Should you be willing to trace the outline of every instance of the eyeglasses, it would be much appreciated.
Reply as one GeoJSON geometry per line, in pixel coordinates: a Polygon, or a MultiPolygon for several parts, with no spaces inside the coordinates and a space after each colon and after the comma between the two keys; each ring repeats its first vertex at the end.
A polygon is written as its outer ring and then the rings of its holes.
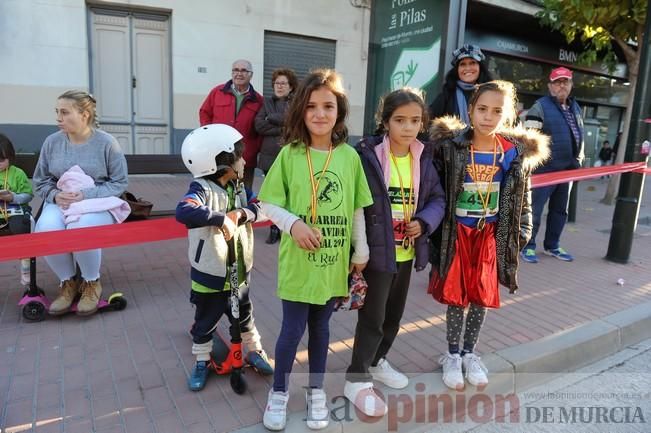
{"type": "Polygon", "coordinates": [[[238,74],[245,74],[253,72],[246,69],[233,68],[232,71],[232,73],[233,75],[238,74]]]}
{"type": "Polygon", "coordinates": [[[554,86],[562,86],[560,85],[566,86],[570,86],[572,83],[572,81],[568,79],[558,79],[550,83],[554,86]]]}
{"type": "Polygon", "coordinates": [[[290,84],[287,82],[275,81],[273,84],[277,86],[287,86],[290,84]]]}

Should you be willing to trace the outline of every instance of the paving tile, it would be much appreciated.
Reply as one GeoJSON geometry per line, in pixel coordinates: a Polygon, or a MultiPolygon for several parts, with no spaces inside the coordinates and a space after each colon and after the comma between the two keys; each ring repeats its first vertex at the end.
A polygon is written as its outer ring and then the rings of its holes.
{"type": "MultiPolygon", "coordinates": [[[[107,293],[122,290],[129,303],[126,311],[108,312],[85,319],[70,315],[34,323],[23,322],[17,303],[21,293],[13,289],[17,275],[17,263],[0,262],[0,401],[0,413],[6,413],[6,425],[12,426],[50,421],[37,426],[34,431],[158,432],[175,431],[201,432],[224,431],[260,422],[271,380],[247,371],[248,393],[239,397],[231,391],[227,378],[211,376],[205,390],[196,394],[187,389],[186,376],[194,361],[187,332],[194,316],[189,300],[189,268],[186,256],[187,240],[168,241],[103,250],[102,282],[107,293]]],[[[502,307],[488,313],[477,348],[481,355],[544,337],[651,300],[651,237],[635,236],[630,264],[624,266],[603,261],[609,235],[599,231],[610,226],[613,208],[599,204],[605,183],[591,182],[597,188],[593,193],[581,188],[578,222],[567,226],[562,245],[577,257],[574,263],[565,263],[542,255],[538,265],[522,264],[520,274],[521,289],[513,296],[502,290],[502,307]],[[625,286],[615,284],[619,277],[626,278],[625,286]]],[[[409,375],[438,370],[438,357],[446,350],[445,309],[427,294],[428,272],[413,272],[405,313],[397,339],[387,359],[409,375]]],[[[266,229],[256,230],[256,261],[252,277],[252,295],[256,320],[265,350],[273,357],[276,339],[282,321],[281,304],[276,295],[278,245],[265,245],[266,229]]],[[[329,395],[342,392],[336,378],[343,375],[350,357],[357,314],[344,312],[332,315],[328,372],[339,373],[325,382],[329,395]]],[[[157,203],[173,205],[187,186],[188,176],[134,178],[130,187],[157,203]]],[[[300,343],[291,381],[290,410],[304,410],[301,388],[307,381],[307,333],[300,343]]],[[[37,280],[51,297],[57,293],[57,280],[39,257],[37,280]]],[[[640,215],[650,215],[651,188],[646,188],[640,215]]]]}

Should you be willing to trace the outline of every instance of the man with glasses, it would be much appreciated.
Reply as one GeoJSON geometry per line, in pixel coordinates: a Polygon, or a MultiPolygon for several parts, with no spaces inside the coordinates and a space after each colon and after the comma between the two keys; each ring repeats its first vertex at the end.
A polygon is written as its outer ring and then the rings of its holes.
{"type": "MultiPolygon", "coordinates": [[[[584,132],[581,108],[570,95],[572,88],[572,71],[563,67],[552,69],[549,78],[548,88],[550,94],[537,100],[526,115],[525,126],[539,129],[551,137],[551,158],[535,172],[542,173],[579,168],[583,160],[584,132]]],[[[532,194],[533,228],[531,239],[520,255],[527,263],[538,263],[535,240],[540,224],[541,217],[545,204],[549,201],[545,235],[543,244],[544,253],[563,261],[573,261],[573,256],[560,247],[560,239],[567,217],[567,209],[571,182],[533,189],[532,194]]]]}
{"type": "Polygon", "coordinates": [[[250,82],[253,74],[252,65],[248,60],[239,59],[232,64],[230,80],[213,88],[204,101],[199,111],[200,126],[217,123],[226,124],[233,127],[242,134],[245,146],[244,157],[246,163],[244,175],[244,183],[247,188],[252,189],[254,173],[261,144],[262,137],[258,135],[254,127],[255,118],[263,103],[263,97],[256,92],[250,82]]]}

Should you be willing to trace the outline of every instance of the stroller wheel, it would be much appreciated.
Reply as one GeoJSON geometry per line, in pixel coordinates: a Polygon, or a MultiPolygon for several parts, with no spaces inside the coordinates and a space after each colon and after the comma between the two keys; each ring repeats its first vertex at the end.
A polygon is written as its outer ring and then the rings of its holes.
{"type": "Polygon", "coordinates": [[[45,307],[41,302],[31,301],[24,306],[22,310],[23,317],[27,320],[34,321],[40,321],[44,319],[45,315],[45,307]]]}
{"type": "Polygon", "coordinates": [[[127,300],[120,294],[113,294],[109,299],[109,303],[113,310],[118,311],[123,310],[126,308],[127,304],[127,300]]]}

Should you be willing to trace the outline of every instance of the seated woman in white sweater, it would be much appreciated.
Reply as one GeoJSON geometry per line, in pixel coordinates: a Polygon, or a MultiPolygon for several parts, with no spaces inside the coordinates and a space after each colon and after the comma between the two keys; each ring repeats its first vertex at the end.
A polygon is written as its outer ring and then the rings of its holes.
{"type": "MultiPolygon", "coordinates": [[[[83,214],[78,221],[66,224],[63,212],[73,203],[86,199],[119,196],[127,188],[128,178],[126,160],[119,145],[113,136],[98,129],[95,99],[87,92],[70,90],[58,97],[56,108],[57,122],[60,131],[48,136],[43,144],[33,178],[35,189],[45,202],[42,213],[37,222],[35,231],[40,232],[112,224],[116,222],[113,216],[107,211],[83,214]],[[88,176],[93,178],[95,186],[76,192],[64,192],[57,188],[57,180],[74,165],[78,165],[88,176]]],[[[95,313],[102,291],[100,281],[101,249],[47,256],[45,260],[60,280],[60,294],[49,307],[49,313],[55,315],[67,313],[77,295],[81,295],[77,307],[77,315],[87,315],[95,313]],[[80,267],[82,281],[75,280],[76,264],[80,267]]]]}

